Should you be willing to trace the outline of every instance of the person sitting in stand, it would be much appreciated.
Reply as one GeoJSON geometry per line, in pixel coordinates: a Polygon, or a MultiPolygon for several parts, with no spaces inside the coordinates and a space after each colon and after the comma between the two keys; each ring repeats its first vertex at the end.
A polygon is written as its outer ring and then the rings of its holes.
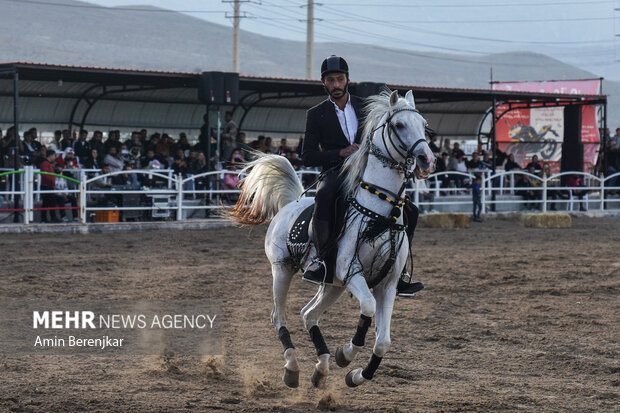
{"type": "Polygon", "coordinates": [[[483,155],[483,157],[480,163],[480,169],[485,170],[491,170],[492,168],[492,161],[488,152],[484,152],[483,155]]]}
{"type": "Polygon", "coordinates": [[[59,129],[54,132],[54,137],[52,141],[47,145],[48,149],[52,149],[56,152],[60,152],[62,147],[61,143],[62,133],[59,129]]]}
{"type": "Polygon", "coordinates": [[[574,188],[584,187],[583,178],[579,175],[574,174],[567,177],[566,186],[569,187],[573,197],[577,197],[580,201],[579,203],[580,207],[580,211],[587,211],[587,208],[584,207],[583,199],[587,193],[587,190],[583,190],[571,189],[574,188]]]}
{"type": "MultiPolygon", "coordinates": [[[[333,212],[338,200],[338,194],[342,179],[340,172],[344,160],[358,150],[361,139],[362,115],[362,100],[349,94],[349,70],[347,62],[341,57],[332,55],[323,61],[321,67],[321,81],[328,95],[327,99],[307,111],[305,134],[302,152],[302,159],[306,167],[322,167],[322,178],[317,187],[312,223],[313,239],[317,254],[316,258],[304,272],[303,279],[317,284],[332,283],[337,253],[337,242],[336,237],[341,228],[334,228],[338,221],[333,212]]],[[[409,283],[403,280],[410,279],[410,275],[404,270],[397,287],[399,294],[410,296],[424,287],[421,282],[409,283]]],[[[410,202],[404,211],[409,225],[408,235],[411,239],[417,221],[418,209],[410,202]]]]}
{"type": "Polygon", "coordinates": [[[64,161],[64,169],[75,169],[79,168],[78,162],[77,161],[74,155],[74,152],[72,148],[67,148],[66,150],[65,148],[64,161]]]}
{"type": "Polygon", "coordinates": [[[521,169],[521,166],[517,163],[515,161],[514,154],[510,154],[507,159],[504,165],[504,170],[508,172],[508,171],[521,169]]]}
{"type": "MultiPolygon", "coordinates": [[[[66,216],[65,204],[70,203],[71,207],[72,217],[74,221],[78,221],[77,199],[74,193],[65,192],[69,189],[69,187],[67,179],[55,177],[55,189],[57,190],[66,191],[64,192],[56,193],[56,202],[60,208],[60,217],[62,221],[67,222],[68,220],[66,216]]],[[[55,164],[55,173],[59,175],[63,175],[63,167],[59,164],[55,164]]]]}
{"type": "Polygon", "coordinates": [[[116,175],[111,177],[111,184],[114,186],[119,186],[127,188],[139,188],[140,186],[137,174],[133,173],[128,173],[133,169],[130,165],[125,165],[122,170],[128,172],[116,175]]]}
{"type": "Polygon", "coordinates": [[[175,174],[178,175],[187,176],[188,166],[186,157],[185,157],[183,149],[178,148],[172,164],[172,168],[175,174]]]}
{"type": "Polygon", "coordinates": [[[534,168],[534,172],[538,173],[538,172],[542,170],[542,167],[540,163],[539,164],[539,159],[537,155],[533,155],[531,162],[526,165],[526,169],[530,170],[530,166],[532,166],[534,168]]]}
{"type": "Polygon", "coordinates": [[[104,164],[110,167],[111,172],[115,172],[120,171],[123,169],[124,164],[118,153],[115,145],[111,145],[108,149],[108,153],[104,159],[104,164]]]}
{"type": "Polygon", "coordinates": [[[438,174],[444,172],[448,170],[449,161],[447,152],[442,152],[440,157],[437,158],[435,171],[438,175],[437,174],[438,178],[441,182],[441,188],[445,188],[449,187],[450,179],[450,175],[446,174],[438,174]]]}
{"type": "MultiPolygon", "coordinates": [[[[544,179],[547,179],[547,200],[556,200],[559,195],[559,191],[551,188],[557,187],[557,181],[548,179],[552,176],[550,165],[548,163],[544,163],[541,171],[539,176],[544,179]]],[[[549,202],[549,210],[556,211],[555,202],[549,202]]]]}
{"type": "MultiPolygon", "coordinates": [[[[235,171],[243,167],[244,158],[242,150],[236,149],[231,153],[230,159],[225,166],[226,169],[230,171],[235,171]]],[[[223,177],[221,183],[222,189],[227,190],[234,190],[238,189],[238,184],[240,179],[238,173],[226,173],[223,177]]],[[[236,194],[224,194],[223,198],[229,203],[233,204],[237,201],[238,197],[236,194]]]]}
{"type": "Polygon", "coordinates": [[[277,148],[276,153],[283,156],[287,156],[286,155],[290,150],[290,149],[287,145],[287,139],[282,138],[280,142],[280,146],[277,148]]]}
{"type": "Polygon", "coordinates": [[[86,130],[81,130],[79,134],[79,139],[73,143],[73,149],[77,158],[81,164],[85,163],[85,162],[88,157],[90,153],[91,148],[90,143],[87,139],[88,133],[86,130]]]}
{"type": "Polygon", "coordinates": [[[477,152],[473,152],[471,160],[469,160],[465,162],[466,166],[469,171],[477,171],[481,169],[482,164],[479,158],[479,154],[477,152]]]}
{"type": "Polygon", "coordinates": [[[538,208],[538,203],[534,201],[541,200],[542,192],[534,188],[541,187],[541,180],[531,176],[536,174],[533,165],[530,165],[527,171],[530,175],[526,174],[521,175],[520,179],[517,183],[516,186],[524,188],[517,192],[522,196],[525,201],[525,210],[534,210],[538,208]]]}
{"type": "MultiPolygon", "coordinates": [[[[58,205],[57,198],[54,193],[44,192],[41,194],[42,200],[42,208],[44,208],[41,212],[41,222],[48,223],[47,213],[49,212],[50,221],[55,223],[60,221],[57,217],[55,208],[56,209],[58,205]]],[[[38,166],[41,172],[55,173],[53,165],[55,163],[56,155],[55,151],[51,150],[48,150],[45,157],[38,166]]],[[[55,183],[56,181],[55,176],[46,174],[40,174],[41,184],[41,191],[51,191],[55,189],[55,183]]]]}

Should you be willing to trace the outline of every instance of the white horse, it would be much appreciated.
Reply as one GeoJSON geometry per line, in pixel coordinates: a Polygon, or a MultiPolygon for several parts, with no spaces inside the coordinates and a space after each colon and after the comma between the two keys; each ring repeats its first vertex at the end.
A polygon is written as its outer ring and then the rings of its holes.
{"type": "MultiPolygon", "coordinates": [[[[321,285],[315,296],[300,312],[316,348],[318,359],[312,378],[313,386],[318,387],[323,385],[329,370],[328,362],[330,354],[318,326],[321,315],[347,289],[359,300],[361,313],[356,333],[351,341],[336,351],[336,362],[341,367],[347,366],[362,348],[372,317],[376,317],[376,338],[372,356],[365,369],[359,368],[350,371],[346,377],[347,386],[355,387],[371,379],[390,346],[390,324],[398,279],[406,263],[409,247],[401,212],[405,202],[404,189],[410,178],[426,179],[434,166],[435,158],[425,139],[426,121],[416,109],[412,92],[407,92],[405,98],[399,98],[397,91],[386,91],[367,100],[363,139],[360,149],[347,159],[341,172],[344,176],[343,190],[349,200],[344,233],[339,240],[333,285],[321,285]]],[[[265,250],[272,267],[274,308],[271,319],[284,347],[285,369],[283,380],[288,387],[297,387],[299,382],[299,368],[293,344],[286,326],[286,300],[292,278],[298,270],[307,266],[315,255],[315,249],[309,240],[306,244],[292,244],[290,236],[299,237],[300,228],[309,225],[297,218],[314,200],[310,197],[302,197],[303,188],[287,158],[276,155],[263,155],[246,165],[245,172],[249,173],[240,183],[242,191],[238,202],[229,213],[230,218],[241,224],[255,225],[272,219],[265,240],[265,250]]]]}

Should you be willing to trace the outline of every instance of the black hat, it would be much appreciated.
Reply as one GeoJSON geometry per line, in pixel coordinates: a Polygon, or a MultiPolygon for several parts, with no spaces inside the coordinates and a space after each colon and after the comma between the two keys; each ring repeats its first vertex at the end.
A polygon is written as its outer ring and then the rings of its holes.
{"type": "Polygon", "coordinates": [[[321,69],[321,78],[323,78],[327,73],[334,72],[344,73],[348,75],[349,71],[347,62],[341,57],[333,55],[327,58],[322,62],[321,69]]]}

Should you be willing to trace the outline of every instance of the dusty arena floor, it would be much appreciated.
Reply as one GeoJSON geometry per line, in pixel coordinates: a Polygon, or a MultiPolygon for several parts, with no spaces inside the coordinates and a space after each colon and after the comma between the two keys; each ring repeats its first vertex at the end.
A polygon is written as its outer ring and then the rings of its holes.
{"type": "MultiPolygon", "coordinates": [[[[289,305],[289,325],[302,367],[299,389],[287,389],[282,383],[283,351],[269,320],[272,305],[270,268],[263,253],[264,226],[253,230],[235,228],[195,231],[112,233],[84,235],[42,234],[2,235],[0,239],[0,299],[98,300],[105,299],[221,299],[225,315],[223,357],[172,356],[11,356],[0,358],[0,411],[284,411],[305,412],[317,409],[359,412],[364,411],[620,411],[620,218],[574,218],[572,229],[524,229],[516,218],[495,219],[460,230],[420,228],[416,234],[417,277],[426,283],[426,289],[413,300],[397,299],[392,326],[392,350],[387,354],[373,381],[353,390],[346,387],[343,379],[348,369],[340,369],[333,363],[326,390],[314,390],[309,382],[316,356],[297,312],[313,295],[316,288],[298,279],[292,283],[289,305]]],[[[331,352],[352,337],[358,316],[358,303],[347,295],[328,312],[321,325],[331,352]]],[[[372,349],[368,345],[352,367],[365,366],[372,349]]],[[[371,329],[367,343],[375,339],[371,329]]]]}

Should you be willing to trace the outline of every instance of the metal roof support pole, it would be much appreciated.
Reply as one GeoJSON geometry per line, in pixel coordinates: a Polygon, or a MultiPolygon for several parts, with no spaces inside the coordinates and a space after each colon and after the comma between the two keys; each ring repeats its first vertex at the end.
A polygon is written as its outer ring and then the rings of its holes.
{"type": "Polygon", "coordinates": [[[606,101],[603,105],[603,136],[599,138],[602,139],[603,163],[603,177],[607,175],[608,171],[607,150],[607,143],[605,135],[608,126],[607,121],[607,104],[606,101]]]}
{"type": "MultiPolygon", "coordinates": [[[[14,131],[14,143],[15,147],[14,152],[14,169],[16,172],[19,168],[19,145],[20,141],[19,134],[19,75],[16,68],[13,74],[13,90],[14,94],[13,99],[14,119],[13,123],[14,131]]],[[[14,205],[13,207],[15,210],[19,209],[19,196],[14,196],[14,205]]],[[[15,179],[15,184],[14,191],[18,191],[20,186],[20,179],[15,179]]],[[[18,211],[14,211],[14,221],[15,223],[19,222],[19,218],[18,211]]]]}
{"type": "MultiPolygon", "coordinates": [[[[497,163],[496,153],[498,149],[498,146],[496,138],[496,121],[497,123],[496,114],[496,107],[497,103],[495,94],[493,95],[492,106],[492,115],[491,138],[492,162],[492,174],[495,175],[496,171],[496,161],[497,163]]],[[[492,209],[495,213],[496,203],[495,204],[496,197],[496,192],[497,191],[493,190],[491,195],[493,203],[492,204],[492,209]]],[[[492,181],[490,182],[492,189],[493,187],[492,181]]],[[[499,178],[503,180],[503,177],[499,178]]]]}
{"type": "Polygon", "coordinates": [[[76,101],[72,109],[68,126],[68,128],[71,135],[74,123],[73,120],[74,120],[77,109],[79,105],[82,100],[86,100],[87,103],[89,103],[89,99],[86,99],[87,95],[93,90],[100,87],[104,87],[101,85],[93,85],[82,93],[82,94],[76,101]]]}

